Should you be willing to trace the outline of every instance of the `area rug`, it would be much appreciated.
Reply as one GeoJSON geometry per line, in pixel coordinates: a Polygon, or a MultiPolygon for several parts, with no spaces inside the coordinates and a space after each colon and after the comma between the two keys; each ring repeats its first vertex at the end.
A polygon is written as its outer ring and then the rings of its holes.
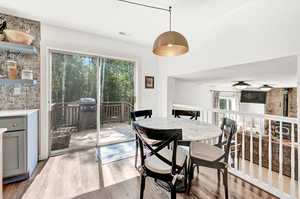
{"type": "Polygon", "coordinates": [[[133,141],[129,142],[127,142],[99,147],[96,148],[97,156],[98,160],[101,160],[101,163],[104,164],[110,163],[116,161],[127,158],[132,157],[135,155],[135,142],[133,141]]]}

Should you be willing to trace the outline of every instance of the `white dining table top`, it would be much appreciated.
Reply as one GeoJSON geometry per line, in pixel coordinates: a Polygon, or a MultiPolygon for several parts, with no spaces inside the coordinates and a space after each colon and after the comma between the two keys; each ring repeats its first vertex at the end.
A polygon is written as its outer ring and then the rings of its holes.
{"type": "Polygon", "coordinates": [[[167,118],[151,117],[153,118],[144,119],[136,121],[134,122],[143,127],[157,129],[182,129],[183,142],[184,141],[202,141],[206,140],[215,139],[219,137],[222,133],[221,129],[218,127],[214,125],[206,123],[196,120],[187,119],[179,118],[167,118]]]}

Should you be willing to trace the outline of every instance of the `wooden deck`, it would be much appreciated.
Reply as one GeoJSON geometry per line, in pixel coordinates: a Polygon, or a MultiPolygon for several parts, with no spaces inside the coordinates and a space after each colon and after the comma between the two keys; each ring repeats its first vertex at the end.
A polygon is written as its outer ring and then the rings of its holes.
{"type": "Polygon", "coordinates": [[[60,103],[52,104],[51,113],[51,151],[59,152],[68,149],[75,149],[118,142],[122,142],[132,138],[132,134],[127,127],[130,121],[130,113],[133,109],[132,105],[126,102],[104,102],[100,104],[100,110],[101,132],[99,138],[97,132],[97,108],[96,104],[90,105],[80,105],[77,101],[72,103],[60,103]],[[90,129],[96,129],[94,130],[88,130],[90,129]]]}
{"type": "MultiPolygon", "coordinates": [[[[123,160],[103,165],[102,166],[101,161],[97,161],[95,149],[81,151],[50,158],[22,197],[24,199],[67,199],[71,198],[76,199],[96,199],[100,198],[115,199],[138,199],[139,189],[139,175],[134,166],[134,162],[133,158],[123,160]]],[[[193,182],[192,195],[178,194],[178,199],[224,199],[223,186],[217,184],[216,171],[209,169],[200,168],[200,174],[193,182]]],[[[249,184],[234,176],[230,175],[229,180],[230,198],[235,199],[270,199],[275,197],[249,184]]],[[[169,198],[169,194],[156,185],[149,177],[146,186],[145,199],[165,199],[169,198]]],[[[4,199],[17,199],[17,198],[7,194],[8,187],[4,187],[4,199]]],[[[9,192],[14,192],[12,187],[9,192]]]]}
{"type": "Polygon", "coordinates": [[[134,138],[134,134],[132,133],[130,125],[126,122],[124,123],[108,123],[102,124],[99,135],[98,137],[98,133],[96,129],[88,130],[83,131],[74,133],[71,136],[69,148],[71,149],[75,149],[93,146],[102,145],[118,142],[123,142],[134,138]]]}

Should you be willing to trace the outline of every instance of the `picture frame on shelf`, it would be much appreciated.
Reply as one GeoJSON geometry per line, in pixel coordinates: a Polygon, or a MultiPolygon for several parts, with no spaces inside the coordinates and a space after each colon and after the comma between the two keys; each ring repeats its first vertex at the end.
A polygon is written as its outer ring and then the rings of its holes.
{"type": "Polygon", "coordinates": [[[154,76],[145,76],[145,88],[147,88],[154,89],[154,76]]]}

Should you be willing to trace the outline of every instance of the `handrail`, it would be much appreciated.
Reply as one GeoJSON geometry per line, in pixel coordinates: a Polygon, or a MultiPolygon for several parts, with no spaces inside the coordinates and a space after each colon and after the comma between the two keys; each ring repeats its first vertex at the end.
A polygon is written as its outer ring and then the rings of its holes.
{"type": "Polygon", "coordinates": [[[226,114],[234,114],[241,115],[247,117],[254,117],[263,119],[274,120],[279,120],[285,122],[297,123],[299,122],[298,118],[294,118],[281,116],[277,116],[273,115],[265,114],[249,113],[236,111],[231,111],[219,109],[213,109],[209,108],[197,107],[187,105],[177,104],[173,104],[173,108],[184,108],[188,110],[195,110],[208,111],[221,113],[226,114]]]}
{"type": "Polygon", "coordinates": [[[229,165],[229,172],[230,172],[255,185],[261,188],[269,191],[276,196],[280,198],[298,198],[295,190],[300,188],[300,186],[297,181],[300,179],[300,151],[300,133],[297,132],[299,119],[289,117],[277,116],[266,114],[247,113],[235,111],[229,111],[220,109],[206,108],[186,105],[184,104],[173,104],[172,108],[176,109],[193,110],[201,111],[201,116],[198,120],[215,125],[220,124],[222,117],[228,117],[234,119],[240,127],[234,139],[233,150],[235,151],[231,157],[232,161],[229,165]],[[283,176],[290,182],[290,192],[285,192],[283,176]],[[248,125],[247,119],[251,119],[252,124],[256,124],[248,129],[248,125]],[[278,186],[274,186],[273,182],[275,178],[278,182],[278,186]],[[284,127],[285,123],[290,123],[288,127],[284,127]],[[254,170],[255,166],[258,171],[254,170]],[[267,158],[268,162],[265,161],[267,158]]]}

